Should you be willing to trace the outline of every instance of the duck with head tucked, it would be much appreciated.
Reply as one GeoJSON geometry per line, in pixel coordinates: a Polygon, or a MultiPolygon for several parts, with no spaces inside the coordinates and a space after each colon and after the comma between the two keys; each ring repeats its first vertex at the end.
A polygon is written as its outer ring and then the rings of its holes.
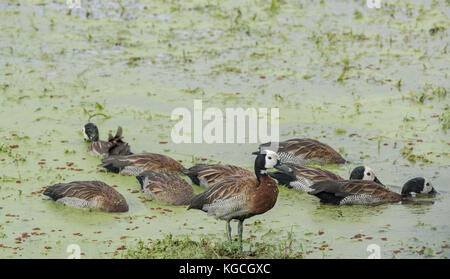
{"type": "Polygon", "coordinates": [[[49,197],[58,203],[78,208],[104,211],[109,212],[128,212],[128,205],[123,195],[110,186],[100,181],[74,181],[69,183],[60,183],[47,187],[43,194],[44,195],[49,197]]]}
{"type": "Polygon", "coordinates": [[[136,177],[140,184],[143,192],[161,202],[171,205],[187,205],[191,200],[193,196],[194,192],[192,186],[187,183],[186,181],[175,174],[164,171],[158,172],[148,170],[141,173],[136,177]]]}
{"type": "Polygon", "coordinates": [[[308,193],[315,196],[323,203],[338,205],[376,205],[386,203],[392,203],[406,200],[410,200],[413,195],[418,194],[423,194],[434,195],[437,193],[432,185],[426,178],[421,177],[417,177],[407,181],[403,186],[401,194],[396,193],[373,181],[355,180],[333,181],[321,181],[316,183],[310,187],[313,190],[308,193]]]}

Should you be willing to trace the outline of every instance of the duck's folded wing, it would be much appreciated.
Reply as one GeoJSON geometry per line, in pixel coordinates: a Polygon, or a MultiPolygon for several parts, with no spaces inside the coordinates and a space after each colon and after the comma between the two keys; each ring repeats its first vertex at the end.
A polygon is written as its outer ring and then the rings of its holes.
{"type": "Polygon", "coordinates": [[[47,187],[43,194],[55,200],[66,197],[73,197],[86,200],[90,200],[94,196],[103,194],[102,189],[105,189],[105,184],[108,189],[110,187],[102,182],[98,181],[73,181],[75,182],[57,184],[47,187]]]}
{"type": "Polygon", "coordinates": [[[332,148],[326,144],[313,139],[309,139],[305,138],[306,139],[296,139],[288,140],[282,143],[280,149],[285,152],[288,152],[294,154],[294,156],[299,157],[306,159],[313,159],[329,157],[337,157],[335,156],[342,157],[332,148]]]}
{"type": "Polygon", "coordinates": [[[377,197],[389,194],[396,194],[375,182],[371,181],[355,180],[345,180],[343,181],[322,181],[318,182],[310,187],[314,190],[309,193],[313,195],[321,192],[325,192],[333,194],[339,197],[345,197],[349,195],[369,195],[375,197],[377,197]]]}
{"type": "Polygon", "coordinates": [[[324,192],[336,195],[336,196],[345,197],[351,194],[351,193],[344,191],[346,190],[342,187],[343,185],[342,183],[335,181],[327,180],[323,180],[325,181],[320,181],[315,183],[311,186],[309,187],[313,190],[309,192],[309,194],[314,195],[324,192]]]}
{"type": "Polygon", "coordinates": [[[114,143],[110,142],[100,141],[94,141],[96,142],[91,142],[88,147],[87,152],[95,156],[106,156],[109,154],[109,150],[114,147],[114,143]]]}
{"type": "Polygon", "coordinates": [[[193,190],[191,186],[183,179],[176,175],[172,173],[165,172],[143,171],[137,178],[141,184],[143,191],[153,197],[169,203],[177,205],[188,204],[191,199],[193,195],[193,190]]]}
{"type": "Polygon", "coordinates": [[[102,164],[98,166],[103,167],[113,172],[119,172],[132,175],[137,175],[143,171],[148,170],[159,171],[163,170],[170,171],[181,171],[185,168],[177,161],[167,156],[161,154],[149,153],[142,153],[140,154],[135,154],[123,156],[111,156],[102,160],[102,164]]]}
{"type": "Polygon", "coordinates": [[[287,166],[292,169],[292,170],[295,175],[299,177],[303,177],[315,182],[319,181],[328,180],[344,180],[343,178],[338,175],[324,169],[301,166],[289,163],[286,163],[287,166]]]}
{"type": "Polygon", "coordinates": [[[230,165],[214,164],[216,165],[198,164],[184,171],[183,173],[190,177],[194,184],[196,184],[206,188],[208,188],[214,184],[227,177],[238,175],[253,175],[250,171],[236,166],[230,165]]]}
{"type": "Polygon", "coordinates": [[[202,210],[217,218],[230,219],[236,216],[240,216],[245,215],[248,210],[247,206],[249,197],[248,193],[249,188],[256,187],[258,183],[256,177],[252,176],[234,176],[223,179],[204,192],[196,196],[192,199],[188,209],[194,208],[202,210]]]}
{"type": "Polygon", "coordinates": [[[303,160],[308,161],[320,161],[322,160],[339,163],[345,163],[345,159],[343,159],[341,155],[330,146],[326,144],[313,139],[305,138],[297,138],[295,139],[290,139],[283,142],[279,142],[277,146],[275,142],[273,143],[270,142],[260,145],[260,150],[268,148],[271,150],[274,148],[269,148],[270,146],[278,147],[278,149],[273,151],[277,152],[280,156],[282,163],[290,162],[298,164],[302,162],[303,160]]]}

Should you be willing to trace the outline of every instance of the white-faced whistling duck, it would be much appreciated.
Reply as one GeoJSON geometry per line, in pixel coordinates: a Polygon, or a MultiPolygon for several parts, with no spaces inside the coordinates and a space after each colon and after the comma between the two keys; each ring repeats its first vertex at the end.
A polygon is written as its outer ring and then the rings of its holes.
{"type": "Polygon", "coordinates": [[[47,187],[43,194],[49,197],[56,202],[69,206],[86,209],[99,210],[109,212],[128,212],[128,205],[123,195],[110,186],[100,181],[74,181],[69,183],[60,183],[47,187]]]}
{"type": "Polygon", "coordinates": [[[228,240],[231,244],[231,232],[230,221],[234,219],[239,221],[238,226],[239,246],[242,250],[242,240],[243,224],[244,220],[258,214],[262,214],[273,208],[276,202],[278,194],[277,183],[267,175],[267,169],[274,168],[281,169],[279,157],[275,152],[269,150],[262,153],[256,152],[252,154],[258,155],[255,160],[254,169],[255,174],[239,175],[230,176],[221,180],[202,193],[193,198],[188,209],[198,209],[207,212],[208,216],[212,216],[218,219],[225,220],[228,240]]]}

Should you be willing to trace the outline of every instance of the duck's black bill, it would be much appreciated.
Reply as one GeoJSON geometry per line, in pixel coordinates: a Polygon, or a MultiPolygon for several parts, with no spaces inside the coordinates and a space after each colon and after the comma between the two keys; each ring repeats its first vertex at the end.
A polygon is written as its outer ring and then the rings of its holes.
{"type": "Polygon", "coordinates": [[[378,178],[376,176],[374,179],[374,183],[375,182],[379,184],[384,186],[384,184],[380,182],[378,178]]]}
{"type": "Polygon", "coordinates": [[[284,173],[293,175],[293,170],[290,168],[286,166],[281,165],[281,163],[279,162],[273,167],[278,170],[279,170],[284,173]]]}
{"type": "Polygon", "coordinates": [[[431,195],[437,196],[435,195],[440,195],[440,193],[435,190],[434,187],[433,187],[431,191],[428,193],[431,195]]]}

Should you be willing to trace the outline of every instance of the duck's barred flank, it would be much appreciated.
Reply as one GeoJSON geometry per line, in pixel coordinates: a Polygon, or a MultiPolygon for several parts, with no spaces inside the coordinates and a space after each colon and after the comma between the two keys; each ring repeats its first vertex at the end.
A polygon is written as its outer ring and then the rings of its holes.
{"type": "Polygon", "coordinates": [[[309,187],[312,186],[314,184],[313,181],[310,180],[305,178],[299,177],[298,179],[294,181],[289,184],[292,188],[299,191],[302,191],[309,192],[313,190],[309,187]]]}
{"type": "Polygon", "coordinates": [[[402,195],[391,191],[387,189],[383,186],[373,181],[357,180],[346,180],[342,181],[320,181],[311,186],[312,191],[308,193],[319,198],[321,202],[334,204],[337,205],[350,205],[354,204],[365,205],[375,205],[385,203],[397,202],[402,200],[402,195]]]}
{"type": "Polygon", "coordinates": [[[227,199],[219,199],[215,200],[210,204],[204,204],[202,210],[206,212],[208,216],[212,216],[216,218],[225,219],[225,220],[240,216],[242,212],[241,211],[245,204],[245,198],[241,195],[237,196],[231,197],[227,199]]]}
{"type": "Polygon", "coordinates": [[[378,204],[383,203],[383,200],[379,198],[373,197],[372,195],[366,194],[357,194],[355,195],[350,195],[342,199],[339,204],[342,205],[374,205],[378,204]]]}

